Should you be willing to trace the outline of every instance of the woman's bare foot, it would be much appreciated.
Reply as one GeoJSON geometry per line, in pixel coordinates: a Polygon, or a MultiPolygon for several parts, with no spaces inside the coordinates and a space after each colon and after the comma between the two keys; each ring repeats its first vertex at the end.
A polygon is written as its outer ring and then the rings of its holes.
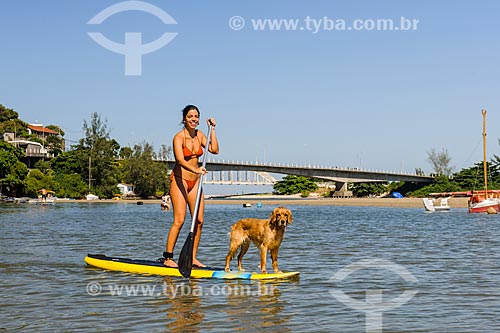
{"type": "Polygon", "coordinates": [[[178,266],[172,258],[166,258],[164,261],[164,266],[171,268],[178,268],[178,266]]]}
{"type": "Polygon", "coordinates": [[[207,266],[203,264],[199,261],[197,259],[193,259],[192,263],[193,267],[202,268],[206,268],[207,266]]]}

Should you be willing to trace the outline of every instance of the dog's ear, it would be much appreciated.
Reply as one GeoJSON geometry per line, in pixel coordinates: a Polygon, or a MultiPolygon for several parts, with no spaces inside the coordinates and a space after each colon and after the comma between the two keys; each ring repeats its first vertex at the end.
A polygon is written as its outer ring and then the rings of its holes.
{"type": "Polygon", "coordinates": [[[292,212],[290,210],[286,209],[288,215],[288,219],[287,223],[290,224],[291,224],[293,219],[292,216],[292,212]]]}
{"type": "Polygon", "coordinates": [[[269,218],[269,220],[270,224],[274,224],[276,223],[278,208],[275,208],[272,212],[269,218]]]}

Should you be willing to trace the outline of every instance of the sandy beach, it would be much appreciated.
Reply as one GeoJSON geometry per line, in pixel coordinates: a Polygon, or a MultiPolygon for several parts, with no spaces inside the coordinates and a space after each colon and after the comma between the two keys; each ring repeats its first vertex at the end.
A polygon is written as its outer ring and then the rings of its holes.
{"type": "MultiPolygon", "coordinates": [[[[228,198],[205,198],[205,204],[216,204],[241,205],[249,203],[253,206],[259,203],[263,205],[306,205],[329,206],[363,206],[386,207],[413,208],[424,208],[422,198],[329,198],[301,198],[297,196],[256,195],[247,195],[228,198]]],[[[141,201],[144,204],[156,204],[160,205],[161,201],[152,199],[148,200],[98,200],[94,201],[80,200],[58,200],[57,203],[71,202],[88,203],[104,203],[127,204],[136,204],[141,201]]],[[[451,198],[449,202],[450,208],[467,208],[467,198],[451,198]]]]}

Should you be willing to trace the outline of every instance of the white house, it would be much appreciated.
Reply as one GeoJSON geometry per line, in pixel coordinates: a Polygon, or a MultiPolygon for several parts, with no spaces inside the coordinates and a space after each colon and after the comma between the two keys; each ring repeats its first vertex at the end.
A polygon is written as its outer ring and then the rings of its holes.
{"type": "Polygon", "coordinates": [[[117,185],[117,186],[123,196],[135,196],[134,190],[135,188],[135,186],[130,184],[121,184],[121,183],[117,185]]]}
{"type": "Polygon", "coordinates": [[[26,140],[19,139],[13,140],[9,140],[12,138],[8,135],[11,133],[5,133],[4,138],[10,139],[5,141],[15,146],[23,149],[27,157],[51,157],[47,149],[43,147],[42,143],[26,140]]]}

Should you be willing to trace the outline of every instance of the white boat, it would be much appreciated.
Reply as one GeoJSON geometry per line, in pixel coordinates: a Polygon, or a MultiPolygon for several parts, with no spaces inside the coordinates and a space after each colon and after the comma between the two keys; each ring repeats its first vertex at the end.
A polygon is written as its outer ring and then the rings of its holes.
{"type": "Polygon", "coordinates": [[[99,197],[96,195],[90,193],[86,195],[86,200],[90,201],[93,200],[99,200],[99,197]]]}
{"type": "Polygon", "coordinates": [[[39,198],[33,199],[28,200],[28,203],[31,204],[46,205],[50,205],[55,204],[56,199],[53,197],[49,197],[44,199],[39,198]]]}
{"type": "Polygon", "coordinates": [[[89,171],[88,178],[88,189],[89,193],[86,196],[86,200],[90,201],[95,200],[99,200],[99,198],[98,196],[91,193],[91,183],[92,179],[91,170],[91,158],[89,155],[89,168],[88,173],[89,171]]]}
{"type": "Polygon", "coordinates": [[[440,201],[439,205],[435,205],[435,201],[438,199],[435,199],[423,198],[424,208],[425,206],[426,211],[434,212],[435,211],[449,211],[450,209],[450,205],[449,207],[448,200],[452,197],[448,197],[444,198],[441,198],[440,201]]]}

